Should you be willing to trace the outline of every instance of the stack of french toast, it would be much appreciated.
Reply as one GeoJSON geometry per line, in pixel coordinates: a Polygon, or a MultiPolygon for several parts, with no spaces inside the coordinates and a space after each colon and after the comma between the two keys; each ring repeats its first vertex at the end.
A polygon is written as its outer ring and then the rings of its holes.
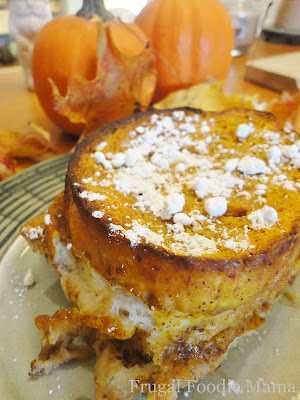
{"type": "MultiPolygon", "coordinates": [[[[293,282],[299,270],[300,238],[300,136],[287,129],[280,131],[272,114],[243,109],[232,109],[216,113],[187,108],[139,113],[106,126],[82,141],[72,156],[66,178],[64,192],[58,196],[45,214],[34,218],[22,227],[21,231],[32,247],[44,254],[59,277],[66,297],[74,304],[74,308],[59,310],[52,316],[42,315],[35,319],[42,336],[42,351],[32,363],[31,376],[40,375],[73,358],[89,358],[96,352],[95,381],[97,399],[132,399],[141,392],[141,386],[148,388],[148,400],[159,398],[151,388],[161,383],[172,387],[175,381],[183,388],[190,379],[198,380],[211,373],[220,365],[237,338],[263,324],[265,313],[287,285],[293,282]],[[77,345],[73,340],[79,336],[86,337],[86,344],[77,345]]],[[[175,399],[178,393],[170,390],[164,398],[175,399]]]]}

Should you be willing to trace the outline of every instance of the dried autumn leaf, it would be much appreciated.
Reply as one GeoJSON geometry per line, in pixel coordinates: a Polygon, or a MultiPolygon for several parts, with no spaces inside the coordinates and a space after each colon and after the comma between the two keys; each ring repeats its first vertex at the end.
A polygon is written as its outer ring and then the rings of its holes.
{"type": "Polygon", "coordinates": [[[257,100],[256,96],[244,96],[240,94],[226,94],[223,90],[223,82],[215,82],[213,83],[203,83],[192,86],[189,88],[176,91],[170,94],[164,99],[154,105],[154,108],[158,109],[171,108],[186,106],[202,109],[206,111],[220,111],[228,108],[237,107],[254,108],[254,104],[257,100]]]}
{"type": "Polygon", "coordinates": [[[151,48],[147,44],[142,52],[134,56],[130,56],[122,54],[114,42],[111,31],[109,26],[104,26],[101,21],[97,21],[98,43],[98,62],[97,75],[94,80],[89,80],[77,75],[70,78],[66,97],[61,95],[54,82],[49,79],[53,89],[53,93],[55,101],[55,110],[61,114],[69,118],[71,122],[86,124],[86,133],[90,132],[98,127],[130,114],[137,109],[143,111],[147,109],[151,101],[156,83],[156,61],[155,56],[151,48]]]}
{"type": "Polygon", "coordinates": [[[15,158],[32,158],[40,155],[46,152],[51,147],[50,138],[50,134],[46,131],[36,125],[32,122],[31,127],[36,131],[25,134],[5,129],[0,129],[0,152],[8,157],[15,158]]]}
{"type": "Polygon", "coordinates": [[[1,149],[0,151],[0,181],[12,175],[15,171],[15,161],[6,155],[1,152],[1,149]]]}
{"type": "Polygon", "coordinates": [[[287,126],[300,132],[300,91],[292,95],[287,92],[283,92],[279,98],[272,101],[267,108],[267,110],[272,112],[276,115],[279,127],[282,128],[287,125],[287,126]]]}

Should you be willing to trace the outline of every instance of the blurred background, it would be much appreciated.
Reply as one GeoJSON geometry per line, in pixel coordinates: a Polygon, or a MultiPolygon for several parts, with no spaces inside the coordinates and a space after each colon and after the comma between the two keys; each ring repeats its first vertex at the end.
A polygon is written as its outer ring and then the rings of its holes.
{"type": "MultiPolygon", "coordinates": [[[[9,36],[8,11],[8,0],[0,0],[0,64],[10,64],[16,62],[16,50],[15,45],[11,40],[9,36]]],[[[104,2],[106,9],[126,9],[128,12],[123,13],[125,19],[133,19],[141,10],[145,6],[149,0],[106,0],[104,2]]],[[[74,14],[82,7],[82,0],[50,0],[50,6],[54,16],[74,14]]]]}
{"type": "MultiPolygon", "coordinates": [[[[261,30],[261,24],[270,0],[220,0],[228,9],[232,15],[234,24],[239,24],[236,14],[251,13],[255,13],[255,16],[252,29],[257,32],[261,30]]],[[[8,0],[0,0],[0,64],[9,64],[16,61],[16,52],[14,44],[9,37],[8,14],[8,0]]],[[[268,38],[271,40],[275,34],[282,36],[282,30],[289,30],[289,22],[283,21],[282,15],[284,10],[286,10],[290,3],[300,2],[299,0],[273,0],[272,5],[264,22],[264,27],[269,34],[268,38]]],[[[150,0],[105,0],[104,3],[107,9],[116,11],[115,15],[124,17],[124,22],[130,22],[150,0]]],[[[54,16],[74,14],[82,7],[82,0],[50,0],[51,9],[54,16]]],[[[234,26],[237,35],[239,33],[239,27],[234,26]]],[[[296,39],[300,36],[300,32],[297,32],[296,39]]],[[[286,18],[291,16],[284,16],[286,18]]],[[[238,53],[233,55],[240,55],[238,53]]],[[[294,18],[298,16],[292,16],[294,18]]]]}
{"type": "MultiPolygon", "coordinates": [[[[106,9],[125,8],[129,10],[134,14],[137,15],[146,4],[149,1],[145,0],[106,0],[104,2],[106,9]]],[[[74,14],[82,5],[82,0],[53,0],[49,2],[53,4],[53,9],[55,8],[59,14],[74,14]]]]}

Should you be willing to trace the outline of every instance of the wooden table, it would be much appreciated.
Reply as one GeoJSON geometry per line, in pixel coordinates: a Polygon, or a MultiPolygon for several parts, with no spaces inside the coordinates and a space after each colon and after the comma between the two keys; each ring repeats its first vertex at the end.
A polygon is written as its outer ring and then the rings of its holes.
{"type": "Polygon", "coordinates": [[[244,80],[245,70],[245,64],[249,58],[253,59],[287,53],[295,51],[300,51],[300,47],[298,46],[287,45],[272,43],[261,40],[258,40],[253,43],[247,55],[234,58],[225,85],[226,89],[231,92],[245,92],[248,94],[258,94],[262,100],[270,100],[279,94],[274,91],[254,84],[253,84],[244,80]]]}
{"type": "MultiPolygon", "coordinates": [[[[27,132],[31,129],[28,125],[29,121],[33,121],[51,133],[53,145],[53,151],[47,153],[41,159],[52,157],[67,152],[73,147],[76,142],[77,138],[64,133],[48,119],[41,108],[35,94],[27,91],[24,85],[23,74],[20,66],[14,66],[10,67],[0,68],[0,128],[4,128],[20,132],[27,132]]],[[[271,90],[244,81],[245,66],[248,56],[241,56],[234,58],[225,85],[226,91],[252,94],[257,93],[262,100],[269,100],[278,94],[271,90]]],[[[259,40],[252,46],[252,54],[255,58],[300,50],[299,46],[294,46],[270,43],[259,40]]],[[[34,163],[28,160],[22,160],[18,165],[17,169],[20,170],[34,163]]]]}

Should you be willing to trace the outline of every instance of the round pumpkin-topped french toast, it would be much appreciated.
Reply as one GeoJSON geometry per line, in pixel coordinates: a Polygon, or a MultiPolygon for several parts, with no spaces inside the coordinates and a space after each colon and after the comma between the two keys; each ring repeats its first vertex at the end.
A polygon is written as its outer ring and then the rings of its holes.
{"type": "MultiPolygon", "coordinates": [[[[236,338],[263,323],[263,314],[283,290],[285,285],[292,282],[299,270],[300,236],[300,139],[298,134],[289,130],[280,131],[272,114],[243,109],[232,109],[217,113],[207,113],[194,109],[182,109],[151,111],[135,115],[108,125],[81,142],[72,156],[67,174],[64,193],[57,197],[45,215],[35,218],[22,228],[23,235],[46,256],[60,277],[63,289],[76,308],[58,311],[54,316],[38,316],[36,322],[42,334],[42,352],[32,365],[32,374],[36,375],[79,355],[71,343],[77,335],[88,336],[88,346],[82,354],[89,355],[89,346],[97,352],[95,383],[97,399],[133,398],[140,391],[140,385],[170,384],[178,379],[182,388],[189,379],[198,379],[213,372],[225,358],[227,351],[236,338]],[[123,380],[121,385],[114,377],[117,371],[123,380]],[[131,380],[137,381],[132,392],[131,380]]],[[[156,397],[149,391],[148,399],[156,397]]]]}

